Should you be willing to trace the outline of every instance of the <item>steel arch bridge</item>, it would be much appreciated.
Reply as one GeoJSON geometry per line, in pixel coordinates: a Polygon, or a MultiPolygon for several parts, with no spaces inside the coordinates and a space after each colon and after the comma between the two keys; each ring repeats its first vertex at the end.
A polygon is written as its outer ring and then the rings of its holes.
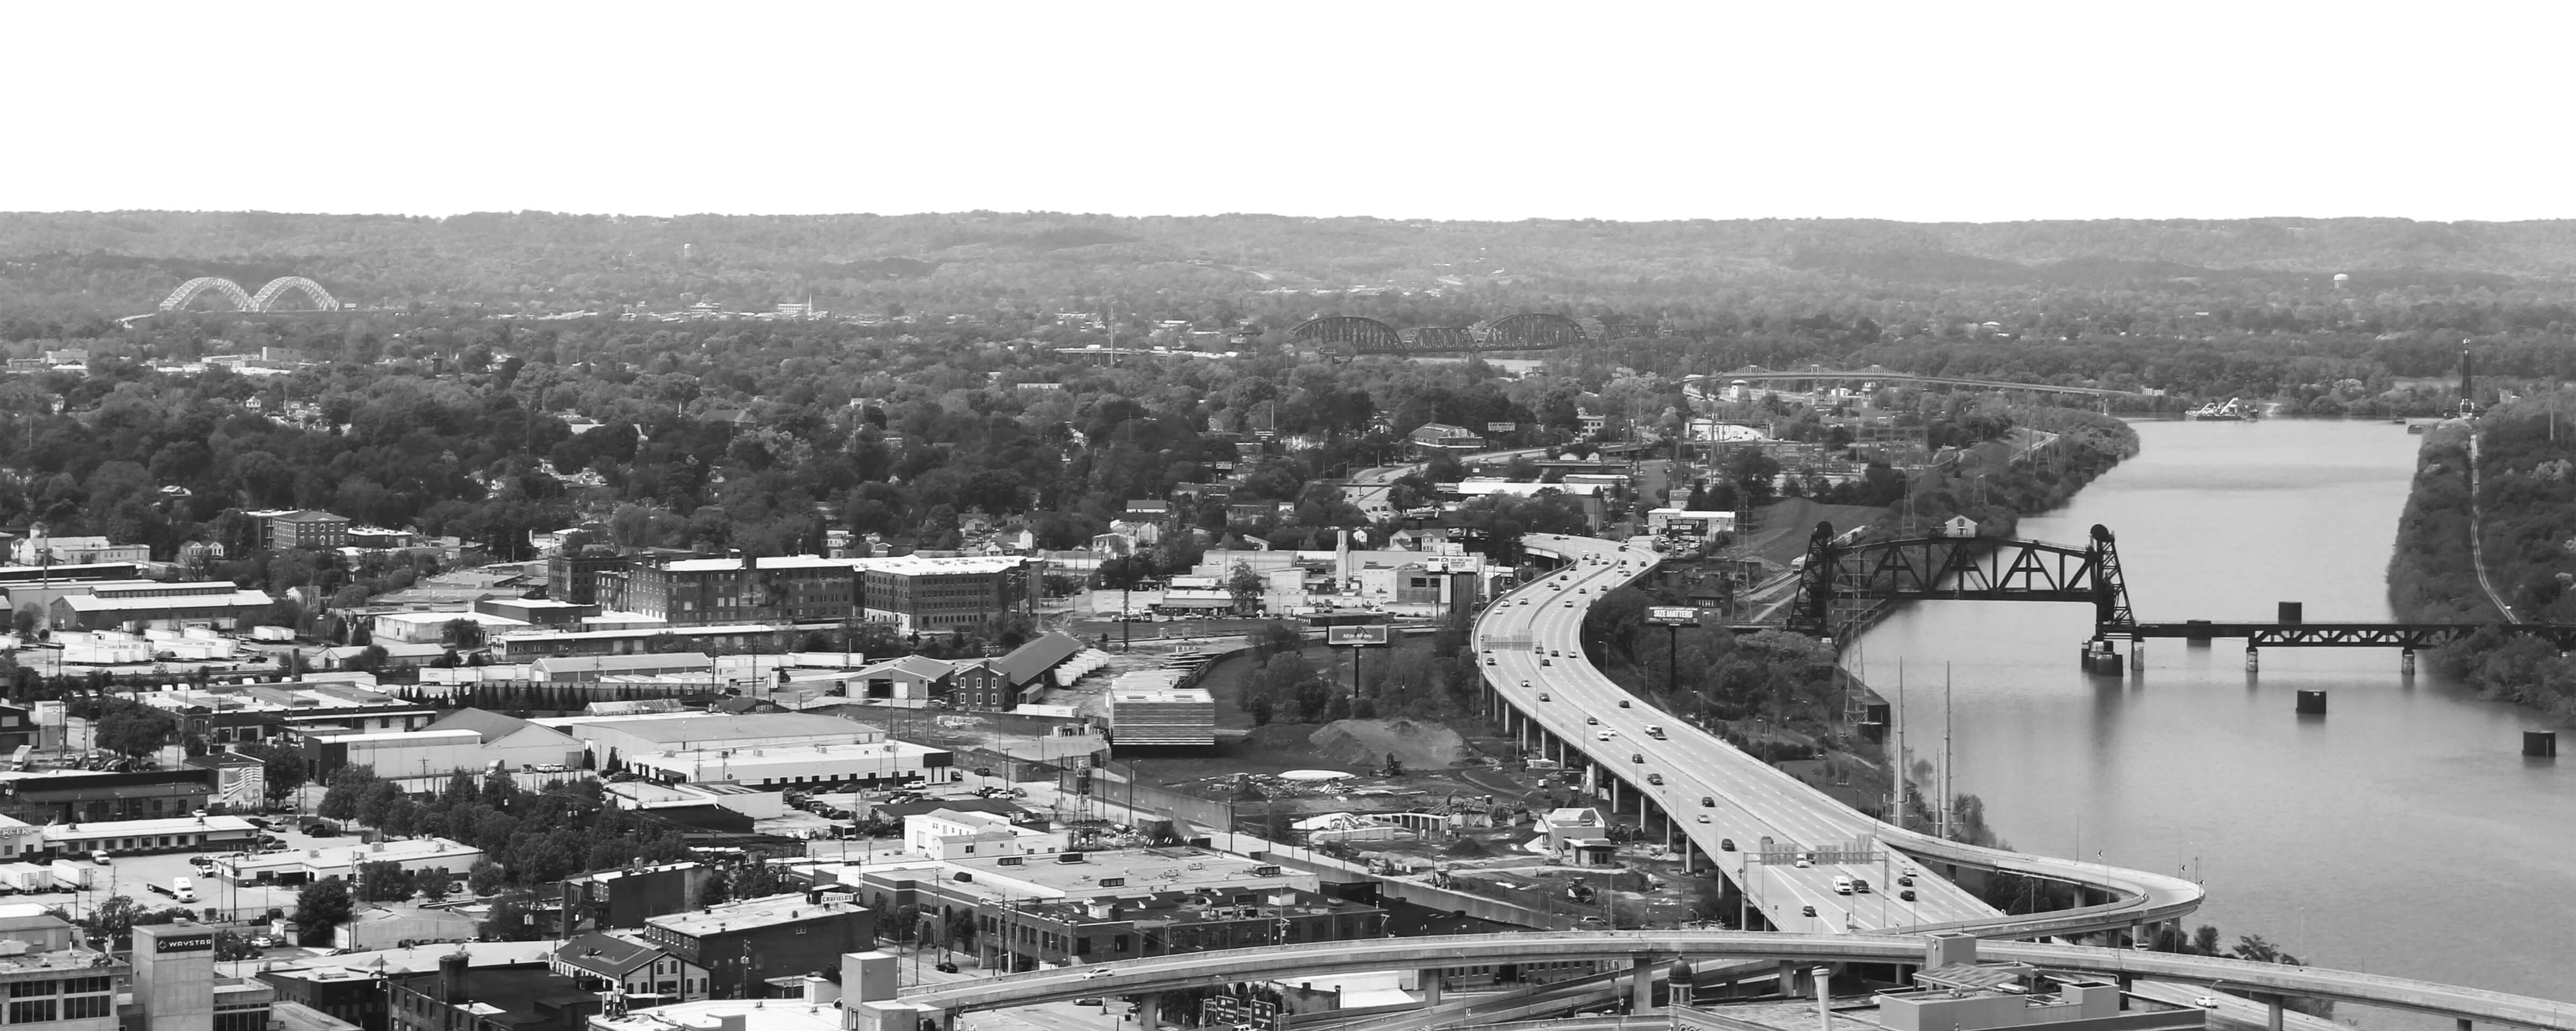
{"type": "Polygon", "coordinates": [[[1363,353],[1377,353],[1401,349],[1403,343],[1401,333],[1393,327],[1373,319],[1355,316],[1324,316],[1308,320],[1290,328],[1291,339],[1325,345],[1363,353]]]}
{"type": "Polygon", "coordinates": [[[1814,529],[1788,618],[1790,628],[1823,636],[1837,636],[1849,619],[1837,617],[1833,607],[1837,601],[1912,600],[2010,600],[2090,603],[2095,608],[2096,636],[2131,632],[2137,626],[2119,563],[2114,534],[2101,524],[2091,527],[2090,541],[2081,548],[2029,540],[1988,537],[1931,536],[1862,542],[1853,534],[1837,536],[1831,524],[1820,521],[1814,529]]]}
{"type": "Polygon", "coordinates": [[[1591,336],[1582,324],[1566,316],[1548,313],[1522,313],[1498,320],[1487,326],[1486,347],[1497,350],[1558,348],[1584,345],[1590,342],[1591,336]]]}
{"type": "Polygon", "coordinates": [[[284,276],[269,281],[254,295],[229,278],[206,276],[189,280],[177,288],[158,305],[161,312],[182,310],[202,293],[212,289],[231,302],[235,310],[250,312],[274,311],[276,302],[289,291],[299,292],[319,311],[334,311],[340,307],[339,302],[314,280],[300,276],[284,276]]]}

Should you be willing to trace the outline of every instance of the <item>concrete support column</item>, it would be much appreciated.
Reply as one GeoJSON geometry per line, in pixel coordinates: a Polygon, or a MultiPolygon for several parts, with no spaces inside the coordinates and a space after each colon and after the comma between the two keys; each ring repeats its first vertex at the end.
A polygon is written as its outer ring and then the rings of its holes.
{"type": "Polygon", "coordinates": [[[2267,1003],[2267,1028],[2271,1031],[2282,1031],[2284,1024],[2284,1008],[2283,1001],[2276,996],[2267,1003]]]}
{"type": "Polygon", "coordinates": [[[1445,975],[1441,969],[1426,969],[1417,972],[1417,982],[1423,997],[1423,1003],[1426,1008],[1441,1005],[1445,984],[1445,975]]]}
{"type": "Polygon", "coordinates": [[[1138,1031],[1155,1031],[1159,1026],[1160,993],[1149,993],[1138,997],[1135,1009],[1135,1015],[1138,1031]]]}
{"type": "Polygon", "coordinates": [[[2413,648],[2406,648],[2401,651],[2401,670],[2403,674],[2411,675],[2415,673],[2417,660],[2416,653],[2413,648]]]}
{"type": "Polygon", "coordinates": [[[1794,997],[1799,994],[1797,986],[1798,971],[1793,961],[1781,961],[1777,963],[1778,993],[1784,997],[1794,997]]]}
{"type": "Polygon", "coordinates": [[[1630,1014],[1646,1014],[1653,1009],[1654,969],[1653,956],[1641,954],[1632,957],[1630,1014]]]}
{"type": "Polygon", "coordinates": [[[2129,995],[2134,989],[2134,975],[2122,973],[2117,976],[2117,987],[2121,994],[2119,1001],[2119,1010],[2124,1012],[2130,1010],[2130,1000],[2129,995]]]}
{"type": "Polygon", "coordinates": [[[2245,653],[2245,670],[2250,673],[2259,671],[2259,650],[2252,646],[2248,646],[2245,653]]]}
{"type": "Polygon", "coordinates": [[[2457,1018],[2456,1025],[2456,1031],[2472,1031],[2473,1021],[2469,1018],[2457,1018]]]}
{"type": "Polygon", "coordinates": [[[2130,668],[2134,671],[2142,671],[2144,667],[2144,638],[2131,641],[2130,668]]]}
{"type": "Polygon", "coordinates": [[[937,1019],[938,1026],[944,1031],[956,1031],[958,1019],[958,1010],[942,1010],[937,1019]]]}

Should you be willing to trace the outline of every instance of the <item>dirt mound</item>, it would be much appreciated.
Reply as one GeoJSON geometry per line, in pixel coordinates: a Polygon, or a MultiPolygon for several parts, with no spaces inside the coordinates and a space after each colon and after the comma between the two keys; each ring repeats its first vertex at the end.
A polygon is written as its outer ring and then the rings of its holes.
{"type": "Polygon", "coordinates": [[[1315,731],[1307,738],[1318,757],[1349,766],[1374,767],[1392,753],[1407,769],[1447,769],[1453,763],[1473,754],[1460,734],[1440,724],[1401,719],[1395,720],[1341,720],[1315,731]]]}

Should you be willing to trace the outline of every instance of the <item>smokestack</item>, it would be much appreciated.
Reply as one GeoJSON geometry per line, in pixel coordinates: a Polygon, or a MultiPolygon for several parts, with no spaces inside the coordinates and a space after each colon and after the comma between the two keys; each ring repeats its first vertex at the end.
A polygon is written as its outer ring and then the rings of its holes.
{"type": "Polygon", "coordinates": [[[2468,342],[2464,339],[2461,355],[2461,401],[2464,408],[2474,402],[2476,395],[2474,390],[2472,358],[2468,342]]]}

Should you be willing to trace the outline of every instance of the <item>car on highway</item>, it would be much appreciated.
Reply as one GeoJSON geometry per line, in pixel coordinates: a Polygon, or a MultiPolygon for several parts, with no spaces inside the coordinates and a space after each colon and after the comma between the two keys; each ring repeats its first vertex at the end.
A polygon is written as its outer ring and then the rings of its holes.
{"type": "Polygon", "coordinates": [[[1524,689],[1530,689],[1532,686],[1531,682],[1526,679],[1522,681],[1520,686],[1524,689]]]}
{"type": "Polygon", "coordinates": [[[1530,604],[1530,600],[1525,597],[1519,600],[1519,604],[1524,607],[1526,607],[1530,604]]]}
{"type": "Polygon", "coordinates": [[[1618,707],[1625,709],[1626,708],[1631,708],[1630,699],[1623,698],[1618,701],[1618,707]]]}
{"type": "Polygon", "coordinates": [[[1499,665],[1496,658],[1489,655],[1485,660],[1485,664],[1490,667],[1499,665]]]}
{"type": "Polygon", "coordinates": [[[1563,603],[1563,608],[1570,609],[1574,607],[1573,601],[1569,600],[1563,603]]]}
{"type": "Polygon", "coordinates": [[[1548,655],[1552,657],[1561,657],[1561,651],[1556,649],[1549,649],[1548,655]]]}
{"type": "Polygon", "coordinates": [[[1538,693],[1537,697],[1537,701],[1542,702],[1547,702],[1551,701],[1551,697],[1549,693],[1543,691],[1538,693]]]}
{"type": "Polygon", "coordinates": [[[1703,796],[1700,801],[1701,805],[1706,808],[1713,808],[1715,804],[1713,796],[1703,796]]]}
{"type": "Polygon", "coordinates": [[[1811,868],[1813,864],[1810,859],[1803,855],[1795,859],[1792,865],[1796,868],[1811,868]]]}
{"type": "Polygon", "coordinates": [[[1720,850],[1724,852],[1732,852],[1736,851],[1736,847],[1731,838],[1722,838],[1720,844],[1720,850]]]}
{"type": "Polygon", "coordinates": [[[2220,1006],[2220,1001],[2217,997],[2210,995],[2204,995],[2193,998],[2193,1005],[2207,1009],[2214,1009],[2220,1006]]]}
{"type": "Polygon", "coordinates": [[[1650,785],[1660,786],[1664,783],[1664,779],[1660,773],[1649,773],[1647,778],[1650,785]]]}
{"type": "Polygon", "coordinates": [[[1697,816],[1697,822],[1704,824],[1711,823],[1710,819],[1708,815],[1703,813],[1697,816]]]}
{"type": "Polygon", "coordinates": [[[1601,741],[1608,741],[1612,739],[1613,735],[1611,731],[1605,729],[1598,732],[1597,739],[1601,741]]]}
{"type": "Polygon", "coordinates": [[[1856,894],[1868,894],[1872,891],[1870,883],[1864,878],[1854,878],[1853,883],[1853,887],[1856,894]]]}
{"type": "Polygon", "coordinates": [[[1096,997],[1084,997],[1073,999],[1072,1004],[1076,1006],[1104,1006],[1104,999],[1096,997]]]}
{"type": "Polygon", "coordinates": [[[1632,763],[1641,764],[1645,761],[1642,753],[1632,753],[1632,763]]]}
{"type": "Polygon", "coordinates": [[[1586,725],[1590,725],[1595,726],[1599,725],[1598,717],[1586,716],[1585,721],[1586,725]]]}
{"type": "Polygon", "coordinates": [[[1916,900],[1916,894],[1914,890],[1910,889],[1905,889],[1900,891],[1899,896],[1900,900],[1910,902],[1916,900]]]}
{"type": "Polygon", "coordinates": [[[1544,667],[1552,666],[1552,661],[1546,657],[1541,657],[1538,664],[1544,667]]]}
{"type": "Polygon", "coordinates": [[[1104,967],[1099,967],[1088,971],[1084,975],[1085,980],[1095,979],[1100,977],[1109,975],[1112,971],[1108,968],[1104,967]]]}
{"type": "Polygon", "coordinates": [[[1800,915],[1807,917],[1817,917],[1817,911],[1813,905],[1802,905],[1800,915]]]}
{"type": "Polygon", "coordinates": [[[1910,874],[1899,875],[1897,882],[1900,887],[1909,887],[1915,885],[1914,877],[1910,874]]]}

